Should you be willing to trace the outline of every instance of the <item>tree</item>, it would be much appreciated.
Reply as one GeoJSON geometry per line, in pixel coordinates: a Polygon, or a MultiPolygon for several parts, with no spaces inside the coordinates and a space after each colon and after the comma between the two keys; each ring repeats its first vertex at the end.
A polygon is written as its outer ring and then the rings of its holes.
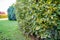
{"type": "Polygon", "coordinates": [[[8,12],[8,16],[9,20],[16,20],[15,11],[15,9],[14,4],[10,6],[7,11],[8,12]]]}
{"type": "Polygon", "coordinates": [[[57,35],[55,34],[57,34],[56,30],[57,32],[58,22],[60,20],[59,15],[60,17],[60,1],[59,3],[60,0],[17,0],[16,5],[16,11],[17,19],[19,23],[20,28],[22,31],[22,32],[27,34],[28,36],[29,34],[34,36],[35,37],[36,35],[36,39],[38,37],[42,39],[43,38],[51,38],[51,40],[55,40],[56,37],[57,39],[57,35]],[[50,37],[50,35],[51,35],[51,36],[50,37]]]}

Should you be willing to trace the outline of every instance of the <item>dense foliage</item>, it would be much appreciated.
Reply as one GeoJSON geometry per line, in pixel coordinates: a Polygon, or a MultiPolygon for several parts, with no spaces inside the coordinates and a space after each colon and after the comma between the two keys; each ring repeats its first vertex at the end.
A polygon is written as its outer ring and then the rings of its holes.
{"type": "Polygon", "coordinates": [[[8,12],[8,16],[9,20],[16,20],[15,12],[15,8],[14,5],[13,5],[9,7],[7,11],[8,12]]]}
{"type": "MultiPolygon", "coordinates": [[[[51,34],[55,34],[56,34],[55,30],[57,29],[58,25],[60,25],[60,24],[57,23],[60,22],[60,16],[59,18],[60,14],[60,0],[17,0],[16,5],[16,9],[17,19],[19,23],[19,25],[20,27],[23,32],[23,33],[27,33],[28,35],[31,34],[35,34],[35,35],[40,37],[43,38],[48,38],[46,37],[53,38],[51,36],[51,34]]],[[[57,36],[55,35],[56,37],[57,39],[57,36]]]]}

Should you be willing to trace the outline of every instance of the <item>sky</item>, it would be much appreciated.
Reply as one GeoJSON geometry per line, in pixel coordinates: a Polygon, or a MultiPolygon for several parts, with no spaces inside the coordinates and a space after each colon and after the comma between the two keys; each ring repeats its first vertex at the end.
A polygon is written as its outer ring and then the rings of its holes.
{"type": "Polygon", "coordinates": [[[17,1],[15,0],[0,0],[0,11],[3,11],[7,13],[7,10],[9,7],[10,6],[17,1]]]}

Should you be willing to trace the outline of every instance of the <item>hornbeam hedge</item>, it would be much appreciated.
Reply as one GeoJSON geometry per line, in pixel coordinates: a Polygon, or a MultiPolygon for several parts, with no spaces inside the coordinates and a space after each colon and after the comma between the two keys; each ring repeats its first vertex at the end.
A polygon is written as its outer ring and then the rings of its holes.
{"type": "Polygon", "coordinates": [[[44,38],[51,38],[51,40],[53,40],[57,38],[57,31],[56,31],[58,26],[60,25],[58,22],[60,22],[60,0],[17,0],[15,7],[16,7],[16,12],[17,18],[19,25],[21,31],[25,34],[29,35],[33,35],[35,37],[40,37],[41,39],[44,38]]]}

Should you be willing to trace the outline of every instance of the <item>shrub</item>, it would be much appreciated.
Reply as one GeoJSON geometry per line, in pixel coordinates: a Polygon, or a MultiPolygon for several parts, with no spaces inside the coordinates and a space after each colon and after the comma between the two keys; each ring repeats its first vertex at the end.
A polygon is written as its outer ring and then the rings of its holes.
{"type": "MultiPolygon", "coordinates": [[[[34,35],[34,36],[38,36],[42,38],[46,38],[49,37],[50,38],[50,37],[54,39],[55,37],[53,34],[55,34],[56,35],[56,32],[55,32],[58,26],[58,21],[60,20],[60,17],[59,17],[60,16],[60,2],[59,2],[60,0],[17,0],[17,2],[16,2],[16,15],[17,15],[17,19],[19,23],[20,29],[23,33],[26,33],[28,36],[30,34],[34,35]],[[53,36],[50,36],[50,35],[53,35],[53,36]],[[54,36],[54,38],[53,37],[54,36]]],[[[56,38],[57,38],[57,35],[56,38]]]]}

